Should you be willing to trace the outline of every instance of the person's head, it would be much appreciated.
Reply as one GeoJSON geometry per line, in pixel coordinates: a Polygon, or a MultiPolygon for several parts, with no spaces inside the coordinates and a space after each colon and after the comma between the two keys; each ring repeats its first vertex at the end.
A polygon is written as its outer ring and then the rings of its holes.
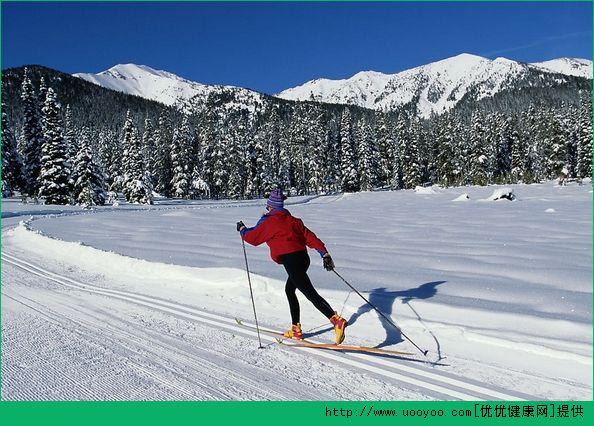
{"type": "Polygon", "coordinates": [[[272,190],[269,196],[266,205],[268,211],[281,208],[285,207],[284,206],[284,200],[288,198],[283,194],[282,189],[277,188],[272,190]]]}

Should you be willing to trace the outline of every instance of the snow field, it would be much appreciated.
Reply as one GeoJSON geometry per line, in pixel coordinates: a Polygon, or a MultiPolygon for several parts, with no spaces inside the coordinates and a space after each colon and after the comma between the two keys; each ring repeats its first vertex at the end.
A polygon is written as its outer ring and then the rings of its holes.
{"type": "MultiPolygon", "coordinates": [[[[591,187],[574,185],[562,187],[552,184],[509,187],[518,199],[487,201],[491,195],[506,188],[474,188],[366,193],[308,199],[289,199],[288,209],[303,220],[326,243],[337,264],[337,270],[398,325],[415,342],[449,365],[441,370],[459,377],[471,378],[487,386],[511,389],[541,398],[570,399],[591,399],[592,341],[592,260],[591,187]],[[469,196],[464,203],[453,202],[460,194],[469,196]]],[[[241,245],[234,228],[235,221],[241,219],[251,226],[263,211],[261,203],[204,204],[194,204],[163,210],[156,208],[137,211],[108,211],[28,221],[3,234],[3,243],[15,256],[33,258],[38,265],[55,268],[57,264],[98,287],[133,292],[248,320],[253,318],[241,245]]],[[[348,343],[374,345],[414,351],[413,347],[333,275],[323,270],[318,255],[312,251],[311,278],[322,295],[351,322],[347,334],[348,343]]],[[[284,270],[269,259],[266,247],[247,248],[260,324],[280,330],[289,324],[284,292],[284,270]]],[[[331,340],[331,331],[325,320],[307,301],[302,300],[302,324],[316,339],[331,340]]],[[[426,396],[440,398],[439,393],[426,396]]]]}

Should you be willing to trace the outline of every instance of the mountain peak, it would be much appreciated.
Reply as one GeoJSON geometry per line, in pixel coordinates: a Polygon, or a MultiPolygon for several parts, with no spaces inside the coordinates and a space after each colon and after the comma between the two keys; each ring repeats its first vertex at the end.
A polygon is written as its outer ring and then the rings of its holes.
{"type": "Polygon", "coordinates": [[[556,59],[530,64],[546,72],[552,72],[562,74],[569,75],[591,79],[593,78],[593,72],[592,61],[590,60],[579,58],[571,58],[564,57],[556,59]]]}
{"type": "Polygon", "coordinates": [[[525,64],[501,57],[493,60],[469,53],[462,53],[455,56],[390,75],[369,71],[359,73],[347,80],[326,80],[306,83],[301,86],[285,90],[276,96],[290,100],[314,99],[321,102],[356,105],[368,108],[381,110],[392,109],[414,102],[421,116],[426,118],[434,114],[440,114],[451,109],[468,93],[473,93],[477,100],[494,95],[507,88],[513,87],[536,70],[545,72],[579,76],[592,79],[592,61],[565,58],[536,64],[525,64]]]}
{"type": "Polygon", "coordinates": [[[102,72],[96,74],[82,73],[73,74],[74,76],[106,88],[156,101],[169,106],[175,106],[183,110],[192,110],[193,103],[204,104],[210,93],[226,90],[234,90],[238,97],[245,101],[249,109],[254,102],[258,102],[261,96],[259,93],[245,89],[228,86],[212,85],[207,85],[185,79],[167,71],[157,70],[149,66],[129,63],[127,64],[118,64],[102,72]]]}
{"type": "Polygon", "coordinates": [[[169,105],[177,104],[181,100],[188,100],[199,92],[203,92],[207,86],[200,83],[189,81],[167,71],[156,70],[146,65],[129,64],[118,64],[98,74],[78,73],[75,76],[104,87],[114,90],[146,98],[169,105]]]}

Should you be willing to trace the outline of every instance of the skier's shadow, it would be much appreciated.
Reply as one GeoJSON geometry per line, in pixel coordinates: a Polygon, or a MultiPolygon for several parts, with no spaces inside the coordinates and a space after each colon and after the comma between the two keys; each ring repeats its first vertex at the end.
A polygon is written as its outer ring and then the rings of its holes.
{"type": "MultiPolygon", "coordinates": [[[[387,291],[385,287],[373,289],[369,294],[368,300],[372,304],[387,317],[391,318],[394,303],[396,299],[400,298],[403,304],[406,304],[415,314],[419,320],[423,320],[409,302],[413,300],[422,300],[432,298],[437,292],[437,286],[447,281],[434,281],[422,284],[418,287],[400,291],[387,291]]],[[[375,347],[379,348],[403,342],[402,334],[383,318],[378,316],[386,332],[385,340],[375,347]]],[[[358,319],[358,318],[366,313],[373,311],[373,309],[369,304],[365,303],[348,319],[349,326],[353,325],[358,319]]]]}

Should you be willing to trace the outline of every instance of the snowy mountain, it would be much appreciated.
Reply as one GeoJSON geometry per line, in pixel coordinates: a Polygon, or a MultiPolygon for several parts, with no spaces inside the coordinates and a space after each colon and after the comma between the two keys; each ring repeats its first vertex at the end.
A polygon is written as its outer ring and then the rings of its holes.
{"type": "MultiPolygon", "coordinates": [[[[391,110],[403,105],[415,103],[420,116],[429,117],[432,113],[440,114],[454,108],[466,95],[478,100],[495,95],[503,90],[531,86],[544,86],[564,83],[563,76],[581,77],[592,79],[592,61],[581,59],[564,58],[532,64],[525,64],[503,58],[493,60],[470,54],[463,54],[395,74],[385,74],[373,71],[360,72],[348,79],[340,80],[318,79],[308,82],[301,86],[285,90],[274,96],[282,99],[299,101],[310,100],[327,103],[346,104],[381,110],[391,110]]],[[[79,73],[75,76],[106,88],[156,101],[187,111],[202,110],[210,94],[225,94],[230,107],[237,105],[252,110],[262,103],[264,95],[248,89],[233,86],[209,85],[187,80],[169,72],[156,70],[144,65],[120,64],[98,74],[79,73]]]]}
{"type": "MultiPolygon", "coordinates": [[[[275,96],[290,100],[313,100],[330,103],[351,104],[373,109],[388,110],[414,102],[421,116],[428,117],[433,113],[440,114],[451,109],[468,94],[478,100],[492,96],[505,89],[540,84],[539,79],[545,86],[547,79],[539,76],[543,73],[553,73],[565,75],[592,78],[592,61],[565,58],[536,64],[525,64],[503,58],[493,60],[469,54],[460,55],[391,75],[371,71],[359,73],[348,79],[340,80],[318,79],[284,91],[275,96]]],[[[564,81],[557,79],[559,83],[564,81]]]]}
{"type": "Polygon", "coordinates": [[[562,58],[538,63],[529,64],[544,71],[592,79],[593,75],[592,61],[583,59],[571,58],[562,58]]]}
{"type": "Polygon", "coordinates": [[[166,71],[156,70],[145,65],[125,64],[120,64],[97,74],[81,73],[73,74],[75,76],[103,87],[152,100],[171,106],[175,106],[183,110],[194,110],[198,107],[205,104],[210,94],[233,93],[240,103],[247,106],[257,104],[262,101],[262,95],[254,91],[238,87],[217,85],[208,85],[188,80],[166,71]]]}

